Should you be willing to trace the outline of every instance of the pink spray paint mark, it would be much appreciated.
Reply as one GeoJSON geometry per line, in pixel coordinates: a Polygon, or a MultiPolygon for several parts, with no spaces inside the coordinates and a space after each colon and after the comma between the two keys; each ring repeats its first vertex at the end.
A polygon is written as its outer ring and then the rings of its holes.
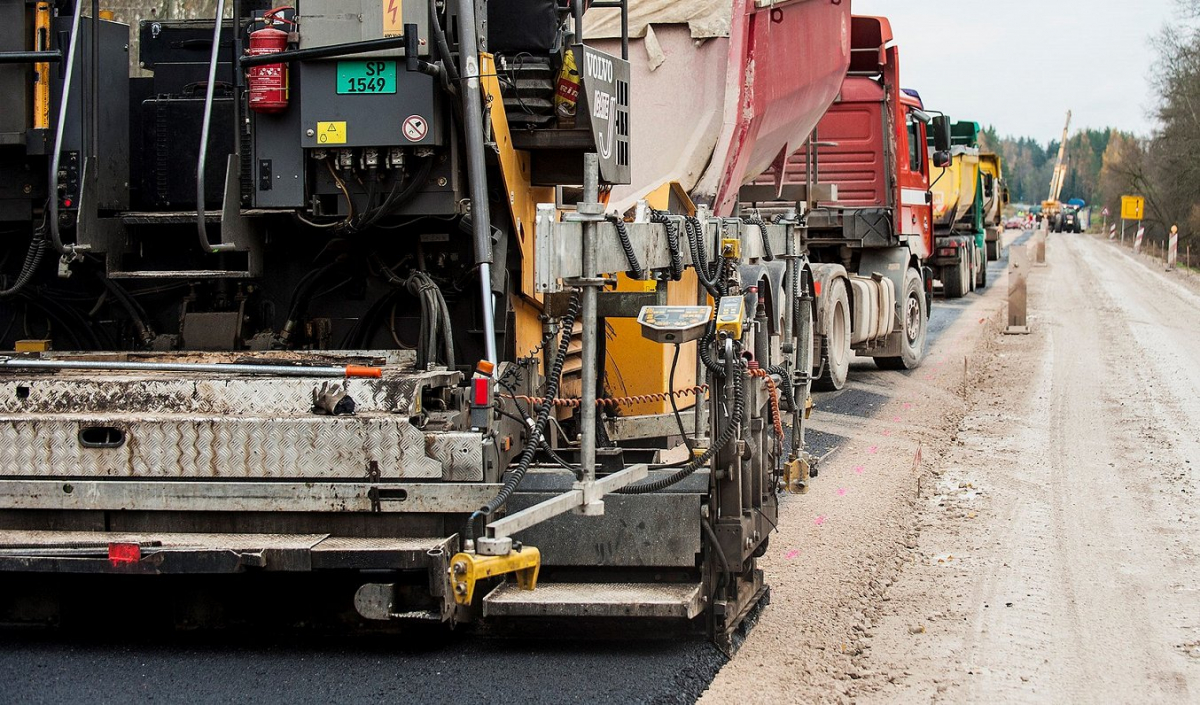
{"type": "Polygon", "coordinates": [[[908,410],[912,408],[912,404],[910,403],[904,403],[903,406],[904,410],[908,410]]]}
{"type": "Polygon", "coordinates": [[[824,524],[825,522],[825,517],[823,516],[817,516],[814,521],[815,525],[820,526],[824,524]]]}
{"type": "Polygon", "coordinates": [[[793,549],[786,554],[786,559],[791,560],[795,559],[799,555],[799,551],[793,549]]]}
{"type": "Polygon", "coordinates": [[[838,496],[845,496],[847,492],[848,491],[844,488],[838,488],[837,492],[838,496]]]}
{"type": "Polygon", "coordinates": [[[898,423],[902,422],[902,418],[900,416],[896,416],[893,418],[893,422],[898,423]]]}
{"type": "Polygon", "coordinates": [[[862,474],[865,470],[864,466],[861,465],[854,468],[854,472],[857,474],[862,474]]]}
{"type": "Polygon", "coordinates": [[[882,435],[886,437],[891,435],[892,432],[889,430],[884,430],[882,433],[882,435]]]}
{"type": "Polygon", "coordinates": [[[872,454],[876,454],[878,451],[878,446],[872,446],[868,449],[868,453],[872,454]]]}

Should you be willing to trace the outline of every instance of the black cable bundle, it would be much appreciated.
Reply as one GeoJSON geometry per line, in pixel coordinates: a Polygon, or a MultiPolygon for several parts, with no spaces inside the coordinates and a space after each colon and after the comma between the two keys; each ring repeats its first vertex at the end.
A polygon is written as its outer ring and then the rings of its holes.
{"type": "Polygon", "coordinates": [[[645,279],[645,270],[637,259],[636,254],[634,250],[624,221],[618,215],[608,214],[605,218],[613,224],[616,229],[619,240],[626,257],[629,267],[628,274],[631,278],[639,280],[645,279]]]}
{"type": "Polygon", "coordinates": [[[726,425],[722,430],[715,443],[699,457],[691,459],[681,469],[669,476],[642,484],[628,486],[619,490],[619,494],[639,495],[658,492],[677,484],[693,474],[701,467],[705,465],[732,440],[744,417],[744,389],[745,377],[743,373],[743,362],[739,361],[735,369],[735,373],[732,408],[726,425]]]}
{"type": "Polygon", "coordinates": [[[667,240],[671,259],[670,266],[670,276],[673,281],[679,281],[682,277],[684,269],[680,246],[678,227],[676,223],[664,213],[656,210],[651,210],[651,222],[660,223],[665,225],[667,240]]]}
{"type": "Polygon", "coordinates": [[[516,468],[509,476],[493,499],[469,516],[463,530],[464,540],[473,540],[475,536],[475,523],[494,513],[504,505],[522,481],[532,463],[544,434],[554,407],[552,402],[558,395],[561,373],[570,344],[575,320],[579,314],[580,294],[578,289],[569,304],[567,311],[562,318],[561,337],[558,350],[552,362],[547,378],[544,400],[539,409],[534,426],[530,431],[530,442],[523,449],[516,468]]]}

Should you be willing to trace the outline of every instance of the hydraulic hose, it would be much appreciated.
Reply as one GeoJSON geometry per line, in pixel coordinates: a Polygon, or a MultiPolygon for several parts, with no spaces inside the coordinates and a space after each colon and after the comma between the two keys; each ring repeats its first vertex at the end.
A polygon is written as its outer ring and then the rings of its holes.
{"type": "Polygon", "coordinates": [[[618,491],[619,494],[641,495],[658,492],[677,484],[695,473],[697,469],[707,464],[732,440],[741,424],[744,413],[744,390],[745,378],[742,367],[743,363],[739,361],[735,373],[732,409],[726,424],[714,444],[699,457],[693,459],[672,475],[646,483],[628,486],[618,491]]]}
{"type": "Polygon", "coordinates": [[[682,278],[684,267],[681,254],[678,227],[676,223],[664,213],[654,210],[651,214],[651,222],[660,223],[665,225],[667,241],[670,257],[670,276],[673,281],[678,281],[682,278]]]}
{"type": "Polygon", "coordinates": [[[772,250],[767,230],[767,224],[761,217],[756,215],[742,219],[745,223],[756,226],[760,229],[762,243],[764,250],[763,260],[768,261],[774,261],[775,256],[772,250]]]}
{"type": "Polygon", "coordinates": [[[458,69],[452,57],[445,32],[437,13],[437,0],[429,0],[428,9],[431,31],[447,77],[451,83],[457,87],[460,77],[458,69]]]}
{"type": "Polygon", "coordinates": [[[725,293],[717,275],[708,269],[707,256],[703,241],[703,226],[697,218],[689,216],[684,218],[685,230],[693,261],[694,268],[701,284],[713,299],[720,299],[725,293]]]}
{"type": "Polygon", "coordinates": [[[619,240],[626,257],[629,266],[628,275],[634,279],[641,280],[645,278],[645,270],[638,261],[630,239],[628,231],[624,222],[620,217],[609,213],[605,218],[615,226],[619,240]]]}
{"type": "Polygon", "coordinates": [[[0,299],[8,298],[21,292],[30,282],[41,264],[48,243],[41,232],[35,232],[25,257],[21,270],[11,286],[0,291],[0,299]]]}
{"type": "Polygon", "coordinates": [[[530,441],[523,449],[516,468],[509,476],[493,499],[469,516],[463,530],[464,540],[475,540],[475,522],[493,514],[504,505],[523,480],[539,448],[553,409],[552,400],[557,397],[561,373],[571,341],[571,332],[580,309],[580,293],[578,289],[572,298],[562,319],[560,343],[547,377],[545,399],[538,411],[534,426],[530,431],[530,441]]]}

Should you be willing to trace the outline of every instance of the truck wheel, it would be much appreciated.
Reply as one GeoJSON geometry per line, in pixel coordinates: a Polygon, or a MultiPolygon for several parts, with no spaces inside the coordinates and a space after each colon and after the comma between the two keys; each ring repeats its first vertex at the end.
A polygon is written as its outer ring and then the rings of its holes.
{"type": "Polygon", "coordinates": [[[884,370],[912,370],[919,366],[924,357],[927,332],[927,312],[924,289],[919,272],[910,268],[906,274],[905,294],[901,311],[903,322],[901,355],[896,357],[875,357],[876,366],[884,370]]]}
{"type": "Polygon", "coordinates": [[[976,290],[982,290],[987,287],[988,279],[988,262],[986,258],[981,258],[981,261],[979,265],[979,272],[976,281],[976,290]]]}
{"type": "Polygon", "coordinates": [[[852,352],[851,343],[851,321],[848,295],[844,281],[835,280],[830,286],[823,333],[825,341],[826,359],[822,376],[813,383],[813,388],[822,391],[839,391],[845,386],[852,352]]]}
{"type": "Polygon", "coordinates": [[[998,240],[987,242],[987,257],[988,261],[998,261],[1000,257],[1000,244],[998,240]]]}
{"type": "Polygon", "coordinates": [[[953,270],[942,268],[944,294],[946,299],[955,299],[962,298],[967,292],[968,283],[967,274],[967,265],[964,259],[965,249],[959,248],[959,260],[953,270]]]}

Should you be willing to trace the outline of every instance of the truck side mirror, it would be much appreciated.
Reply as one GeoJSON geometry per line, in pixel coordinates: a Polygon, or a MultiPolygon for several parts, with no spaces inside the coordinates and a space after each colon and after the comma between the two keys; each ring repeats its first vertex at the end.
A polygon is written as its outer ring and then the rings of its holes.
{"type": "Polygon", "coordinates": [[[933,118],[932,126],[934,133],[935,152],[949,152],[952,146],[951,125],[950,117],[943,115],[938,115],[933,118]]]}
{"type": "Polygon", "coordinates": [[[940,150],[934,152],[932,158],[935,168],[945,168],[949,166],[952,160],[950,150],[940,150]]]}
{"type": "Polygon", "coordinates": [[[1009,188],[1005,187],[1003,190],[1003,201],[1004,205],[1008,205],[1011,201],[1009,188]]]}

